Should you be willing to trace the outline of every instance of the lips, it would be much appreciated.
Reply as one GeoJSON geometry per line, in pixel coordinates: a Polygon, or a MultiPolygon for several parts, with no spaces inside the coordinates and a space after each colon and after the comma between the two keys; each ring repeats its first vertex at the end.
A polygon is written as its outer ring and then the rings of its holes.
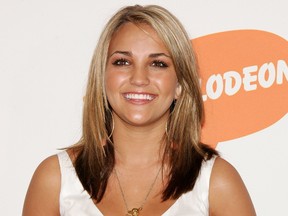
{"type": "Polygon", "coordinates": [[[144,101],[152,101],[156,96],[154,94],[140,93],[126,93],[124,94],[123,94],[125,99],[129,100],[144,101]]]}

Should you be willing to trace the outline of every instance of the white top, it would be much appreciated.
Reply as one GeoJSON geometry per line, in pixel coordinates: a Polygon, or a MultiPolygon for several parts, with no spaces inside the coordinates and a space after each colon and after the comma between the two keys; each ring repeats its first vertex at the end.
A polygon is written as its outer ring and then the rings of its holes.
{"type": "MultiPolygon", "coordinates": [[[[78,178],[71,160],[69,156],[66,151],[61,151],[58,155],[61,173],[61,180],[60,203],[60,212],[61,216],[104,216],[90,198],[88,194],[83,188],[82,184],[78,178]]],[[[209,216],[209,204],[208,200],[209,184],[211,172],[215,160],[215,156],[211,159],[203,162],[200,173],[194,187],[192,191],[186,193],[181,196],[162,216],[209,216]]]]}

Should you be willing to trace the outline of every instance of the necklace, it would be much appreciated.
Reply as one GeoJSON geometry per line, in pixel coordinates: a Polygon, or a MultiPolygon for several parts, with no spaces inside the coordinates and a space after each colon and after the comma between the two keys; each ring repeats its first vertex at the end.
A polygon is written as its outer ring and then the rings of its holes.
{"type": "Polygon", "coordinates": [[[116,168],[114,168],[114,172],[120,189],[123,200],[124,201],[127,212],[126,216],[138,216],[143,208],[143,207],[147,200],[155,184],[161,170],[161,166],[156,176],[149,189],[142,203],[139,208],[133,208],[130,210],[129,210],[126,198],[125,197],[124,192],[122,187],[117,173],[116,168]]]}

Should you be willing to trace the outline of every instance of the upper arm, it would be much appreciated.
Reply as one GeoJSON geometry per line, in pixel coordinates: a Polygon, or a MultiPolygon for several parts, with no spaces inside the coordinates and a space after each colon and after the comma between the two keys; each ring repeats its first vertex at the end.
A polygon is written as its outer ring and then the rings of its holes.
{"type": "Polygon", "coordinates": [[[251,200],[248,192],[240,176],[234,167],[224,160],[220,158],[217,158],[213,167],[210,182],[209,197],[210,215],[215,216],[251,216],[255,216],[256,214],[251,200]]]}
{"type": "Polygon", "coordinates": [[[24,204],[22,216],[26,216],[60,216],[59,209],[59,197],[61,181],[61,177],[59,165],[57,156],[54,155],[46,159],[39,165],[34,174],[30,183],[26,196],[24,204]]]}

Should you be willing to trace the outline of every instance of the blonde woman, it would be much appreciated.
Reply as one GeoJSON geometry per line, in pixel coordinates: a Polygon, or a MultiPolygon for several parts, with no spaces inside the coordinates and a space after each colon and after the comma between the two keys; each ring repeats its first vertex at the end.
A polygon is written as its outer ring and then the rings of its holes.
{"type": "Polygon", "coordinates": [[[27,193],[22,216],[90,215],[97,216],[131,215],[158,216],[210,215],[215,216],[254,216],[255,212],[248,193],[237,171],[227,162],[219,157],[216,151],[201,143],[200,138],[201,125],[203,120],[203,104],[198,82],[197,66],[189,38],[183,27],[175,17],[164,8],[153,5],[144,7],[136,5],[123,8],[112,17],[102,32],[92,60],[84,104],[83,125],[83,136],[77,144],[43,161],[36,170],[27,193]]]}

